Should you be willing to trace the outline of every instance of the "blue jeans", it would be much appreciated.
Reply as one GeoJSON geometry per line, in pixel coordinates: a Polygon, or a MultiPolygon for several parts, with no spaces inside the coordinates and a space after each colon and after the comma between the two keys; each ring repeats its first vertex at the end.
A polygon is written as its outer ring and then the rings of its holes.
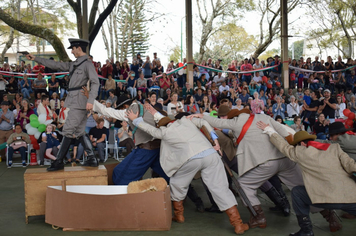
{"type": "Polygon", "coordinates": [[[131,95],[131,98],[135,98],[137,95],[137,89],[132,87],[128,87],[127,90],[131,95]]]}
{"type": "Polygon", "coordinates": [[[182,88],[185,86],[186,80],[186,74],[182,74],[184,75],[178,77],[177,80],[178,86],[182,88]]]}
{"type": "Polygon", "coordinates": [[[242,81],[248,82],[247,83],[247,85],[249,85],[251,81],[251,75],[246,76],[248,75],[242,75],[242,81]]]}
{"type": "Polygon", "coordinates": [[[82,157],[84,152],[84,148],[81,143],[80,143],[77,148],[77,152],[76,159],[80,160],[82,157]]]}
{"type": "MultiPolygon", "coordinates": [[[[305,215],[309,215],[310,210],[310,206],[313,206],[324,209],[339,209],[356,216],[356,203],[332,203],[314,204],[312,203],[310,198],[305,188],[305,186],[297,186],[292,189],[291,194],[293,206],[293,208],[297,216],[305,215]]],[[[355,186],[349,186],[351,187],[349,188],[353,187],[355,186]]]]}
{"type": "Polygon", "coordinates": [[[319,84],[317,83],[311,83],[310,85],[310,89],[314,91],[319,89],[319,84]]]}
{"type": "Polygon", "coordinates": [[[27,89],[28,88],[25,88],[21,89],[21,91],[23,95],[24,98],[28,98],[29,100],[30,96],[30,93],[34,93],[33,92],[31,88],[27,89]]]}
{"type": "Polygon", "coordinates": [[[65,94],[68,94],[68,91],[66,89],[62,88],[60,90],[60,99],[62,99],[65,94]]]}
{"type": "MultiPolygon", "coordinates": [[[[26,150],[28,150],[24,147],[20,147],[19,149],[16,149],[16,151],[19,151],[21,155],[22,161],[25,162],[26,162],[26,150]]],[[[7,157],[9,162],[11,161],[12,163],[12,160],[13,154],[15,150],[11,147],[9,147],[8,150],[8,157],[7,157]]]]}
{"type": "Polygon", "coordinates": [[[105,149],[106,145],[105,140],[104,142],[99,143],[98,142],[96,147],[99,155],[99,157],[100,161],[104,161],[105,159],[105,149]]]}
{"type": "Polygon", "coordinates": [[[130,182],[139,180],[145,174],[149,167],[150,167],[158,174],[169,182],[169,178],[164,172],[160,165],[159,158],[160,149],[148,150],[146,149],[136,148],[127,156],[125,158],[121,163],[114,168],[113,175],[113,181],[115,185],[128,185],[130,182]]]}
{"type": "Polygon", "coordinates": [[[324,133],[318,133],[317,135],[317,139],[326,140],[327,140],[326,134],[324,133]]]}

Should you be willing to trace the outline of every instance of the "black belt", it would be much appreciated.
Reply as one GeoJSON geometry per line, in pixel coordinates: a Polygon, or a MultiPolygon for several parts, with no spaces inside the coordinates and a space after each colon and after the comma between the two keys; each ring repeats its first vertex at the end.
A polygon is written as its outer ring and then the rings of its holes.
{"type": "Polygon", "coordinates": [[[83,89],[83,87],[87,86],[85,85],[82,86],[69,88],[67,89],[68,93],[70,91],[74,91],[83,89]]]}

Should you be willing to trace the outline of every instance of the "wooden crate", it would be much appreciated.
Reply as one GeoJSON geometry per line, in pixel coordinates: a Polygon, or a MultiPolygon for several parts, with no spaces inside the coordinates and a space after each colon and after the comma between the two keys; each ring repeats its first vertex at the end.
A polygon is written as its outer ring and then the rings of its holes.
{"type": "Polygon", "coordinates": [[[107,173],[107,169],[102,165],[96,168],[90,167],[75,166],[77,167],[65,167],[64,170],[59,171],[49,172],[44,168],[39,168],[27,169],[24,175],[25,204],[25,208],[26,224],[28,223],[28,217],[31,216],[45,215],[46,194],[47,186],[56,186],[61,185],[63,180],[66,180],[67,185],[108,185],[107,173]]]}

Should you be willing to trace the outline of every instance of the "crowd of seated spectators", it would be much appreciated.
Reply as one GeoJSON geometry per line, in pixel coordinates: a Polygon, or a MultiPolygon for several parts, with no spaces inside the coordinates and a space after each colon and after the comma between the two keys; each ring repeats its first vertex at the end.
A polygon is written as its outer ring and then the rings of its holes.
{"type": "MultiPolygon", "coordinates": [[[[356,113],[355,95],[356,91],[356,67],[345,69],[356,65],[356,60],[348,59],[346,63],[340,57],[334,62],[330,56],[325,61],[315,57],[314,61],[309,58],[289,59],[289,85],[284,85],[281,79],[282,65],[279,56],[271,57],[264,61],[257,58],[247,58],[241,61],[231,60],[226,69],[222,67],[220,59],[214,61],[210,58],[194,65],[193,70],[194,82],[193,87],[187,80],[187,73],[185,68],[171,72],[186,62],[185,58],[182,63],[171,61],[165,70],[155,52],[152,59],[148,55],[144,60],[139,53],[133,59],[131,65],[126,58],[123,62],[107,60],[104,65],[89,56],[99,76],[100,86],[97,99],[108,107],[116,108],[118,97],[124,95],[134,98],[143,103],[149,102],[160,111],[175,115],[180,112],[197,113],[213,113],[223,101],[232,109],[238,109],[249,108],[253,114],[263,113],[283,120],[290,118],[294,123],[291,127],[297,131],[302,130],[308,130],[317,134],[319,138],[325,138],[328,124],[343,116],[343,110],[347,108],[356,113]],[[267,66],[272,68],[264,70],[267,66]],[[332,70],[343,70],[336,72],[332,70]]],[[[6,62],[0,69],[0,103],[4,101],[8,103],[8,110],[1,120],[0,127],[1,144],[9,138],[9,134],[3,135],[12,128],[14,124],[19,124],[25,133],[28,122],[31,114],[44,114],[51,119],[58,130],[62,130],[68,111],[64,106],[64,101],[67,94],[69,80],[68,76],[56,76],[54,71],[39,64],[33,66],[22,61],[20,65],[9,66],[6,62]],[[23,75],[6,75],[5,72],[13,72],[26,73],[23,75]],[[49,73],[45,78],[43,73],[49,73]]],[[[102,144],[109,135],[109,129],[113,126],[116,131],[121,130],[115,133],[119,143],[132,150],[133,146],[129,127],[121,122],[89,111],[86,132],[90,134],[94,146],[100,149],[100,159],[103,160],[102,144]]],[[[54,157],[57,146],[53,145],[52,152],[46,156],[54,157]]]]}

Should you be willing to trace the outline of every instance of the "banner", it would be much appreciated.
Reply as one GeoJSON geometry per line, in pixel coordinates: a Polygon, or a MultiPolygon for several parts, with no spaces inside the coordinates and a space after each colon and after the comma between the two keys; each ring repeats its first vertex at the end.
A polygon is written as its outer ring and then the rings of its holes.
{"type": "MultiPolygon", "coordinates": [[[[290,66],[288,67],[297,71],[305,72],[310,73],[324,73],[327,71],[316,71],[305,69],[300,68],[298,67],[290,66]]],[[[345,71],[353,68],[356,67],[356,65],[354,66],[352,66],[344,69],[336,70],[332,70],[329,72],[333,73],[345,71]]]]}

